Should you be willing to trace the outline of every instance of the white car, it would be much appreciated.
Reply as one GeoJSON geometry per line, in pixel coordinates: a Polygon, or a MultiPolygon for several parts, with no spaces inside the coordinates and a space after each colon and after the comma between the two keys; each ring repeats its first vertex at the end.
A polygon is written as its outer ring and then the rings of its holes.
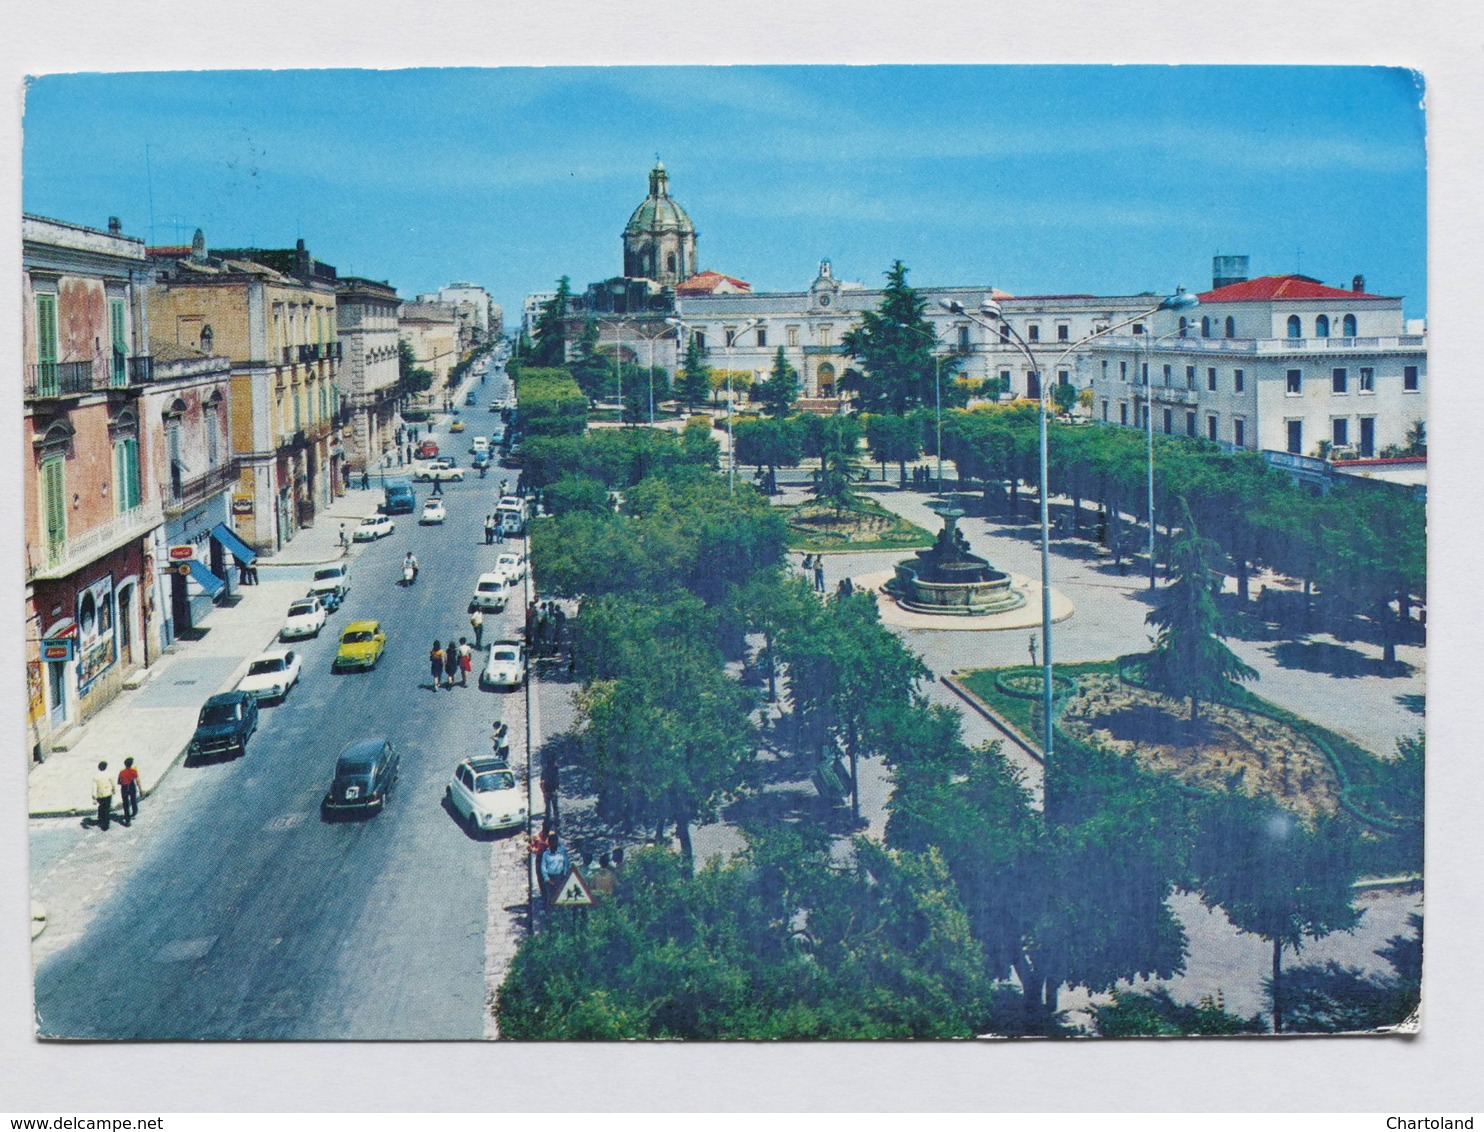
{"type": "Polygon", "coordinates": [[[526,567],[524,554],[512,552],[506,552],[498,555],[496,562],[496,571],[504,573],[507,579],[507,584],[512,585],[524,579],[526,567]]]}
{"type": "Polygon", "coordinates": [[[504,510],[523,510],[525,506],[524,500],[517,496],[511,495],[504,495],[499,500],[497,504],[497,509],[504,510]]]}
{"type": "Polygon", "coordinates": [[[486,436],[475,436],[469,451],[476,454],[483,452],[488,452],[490,445],[490,439],[486,436]]]}
{"type": "Polygon", "coordinates": [[[524,825],[527,813],[525,791],[505,760],[491,756],[481,756],[464,760],[458,766],[446,791],[449,802],[472,836],[483,831],[516,828],[524,825]]]}
{"type": "Polygon", "coordinates": [[[299,680],[301,673],[301,657],[292,649],[271,649],[261,654],[250,663],[247,673],[239,683],[238,690],[254,693],[259,701],[285,699],[289,691],[299,680]]]}
{"type": "Polygon", "coordinates": [[[358,542],[367,541],[374,541],[379,538],[391,535],[395,529],[395,522],[387,515],[373,515],[363,519],[353,533],[353,540],[358,542]]]}
{"type": "Polygon", "coordinates": [[[413,479],[422,482],[432,482],[435,478],[443,482],[462,482],[464,478],[464,471],[456,466],[449,457],[436,457],[414,464],[413,479]]]}
{"type": "Polygon", "coordinates": [[[491,646],[489,659],[481,676],[481,685],[517,689],[524,684],[527,674],[525,650],[521,642],[507,641],[495,641],[491,646]]]}
{"type": "Polygon", "coordinates": [[[446,518],[446,509],[442,500],[437,498],[432,498],[425,501],[419,521],[422,524],[442,524],[446,518]]]}
{"type": "Polygon", "coordinates": [[[479,575],[470,605],[470,612],[476,610],[500,612],[504,610],[508,601],[509,587],[507,577],[502,572],[490,572],[479,575]]]}
{"type": "Polygon", "coordinates": [[[327,621],[327,612],[323,604],[315,597],[307,597],[292,602],[288,610],[285,622],[280,632],[280,638],[284,641],[306,637],[317,637],[327,621]]]}

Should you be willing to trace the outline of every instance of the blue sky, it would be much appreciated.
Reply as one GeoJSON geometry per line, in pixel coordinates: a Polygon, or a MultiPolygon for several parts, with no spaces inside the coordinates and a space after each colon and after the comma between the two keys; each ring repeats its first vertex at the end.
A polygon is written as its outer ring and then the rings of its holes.
{"type": "Polygon", "coordinates": [[[482,283],[512,313],[523,295],[568,274],[577,288],[621,270],[620,230],[643,196],[656,152],[670,169],[672,193],[697,223],[701,265],[748,279],[757,290],[805,288],[826,256],[840,277],[876,284],[892,259],[903,259],[915,284],[990,284],[1014,293],[1126,293],[1209,287],[1212,254],[1249,254],[1253,275],[1300,271],[1341,287],[1361,273],[1373,292],[1404,295],[1409,316],[1426,314],[1426,155],[1421,83],[1407,70],[1359,67],[1039,66],[799,66],[268,71],[53,75],[32,81],[26,98],[23,201],[26,211],[99,227],[118,214],[126,232],[159,243],[185,242],[199,225],[213,246],[290,246],[297,237],[341,272],[388,280],[407,296],[462,278],[482,283]]]}

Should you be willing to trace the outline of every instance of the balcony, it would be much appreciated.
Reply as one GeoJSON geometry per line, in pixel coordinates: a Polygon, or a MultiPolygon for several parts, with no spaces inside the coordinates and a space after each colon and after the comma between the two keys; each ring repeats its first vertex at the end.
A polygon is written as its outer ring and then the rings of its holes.
{"type": "Polygon", "coordinates": [[[93,364],[90,360],[71,362],[42,362],[28,367],[25,394],[28,398],[36,399],[78,396],[94,391],[93,364]]]}
{"type": "Polygon", "coordinates": [[[127,359],[128,384],[133,385],[150,384],[154,379],[153,357],[148,355],[132,356],[127,359]]]}
{"type": "Polygon", "coordinates": [[[65,577],[102,556],[149,532],[163,521],[163,510],[157,502],[149,502],[123,513],[74,537],[63,538],[43,547],[27,544],[27,580],[45,580],[65,577]]]}
{"type": "Polygon", "coordinates": [[[231,486],[237,478],[238,470],[235,462],[230,461],[189,479],[176,478],[161,487],[164,514],[173,518],[190,508],[196,506],[231,486]]]}

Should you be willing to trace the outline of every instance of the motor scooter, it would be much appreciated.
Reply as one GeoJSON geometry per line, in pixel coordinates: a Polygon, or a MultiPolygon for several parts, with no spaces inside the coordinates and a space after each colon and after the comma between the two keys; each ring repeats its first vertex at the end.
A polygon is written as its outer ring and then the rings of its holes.
{"type": "Polygon", "coordinates": [[[404,585],[409,587],[415,583],[418,571],[416,566],[410,563],[404,563],[403,570],[403,581],[404,585]]]}

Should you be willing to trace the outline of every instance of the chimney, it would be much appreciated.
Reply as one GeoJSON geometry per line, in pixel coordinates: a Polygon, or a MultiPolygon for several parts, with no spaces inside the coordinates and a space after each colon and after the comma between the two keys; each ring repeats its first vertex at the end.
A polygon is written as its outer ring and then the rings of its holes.
{"type": "Polygon", "coordinates": [[[1352,291],[1355,293],[1363,293],[1365,289],[1365,281],[1364,276],[1360,274],[1356,274],[1353,278],[1352,283],[1352,291]]]}
{"type": "Polygon", "coordinates": [[[1247,281],[1249,268],[1249,257],[1244,255],[1236,256],[1218,256],[1213,256],[1213,290],[1234,284],[1247,281]]]}
{"type": "Polygon", "coordinates": [[[121,222],[119,217],[111,215],[108,219],[108,232],[113,235],[119,235],[121,232],[121,222]]]}

